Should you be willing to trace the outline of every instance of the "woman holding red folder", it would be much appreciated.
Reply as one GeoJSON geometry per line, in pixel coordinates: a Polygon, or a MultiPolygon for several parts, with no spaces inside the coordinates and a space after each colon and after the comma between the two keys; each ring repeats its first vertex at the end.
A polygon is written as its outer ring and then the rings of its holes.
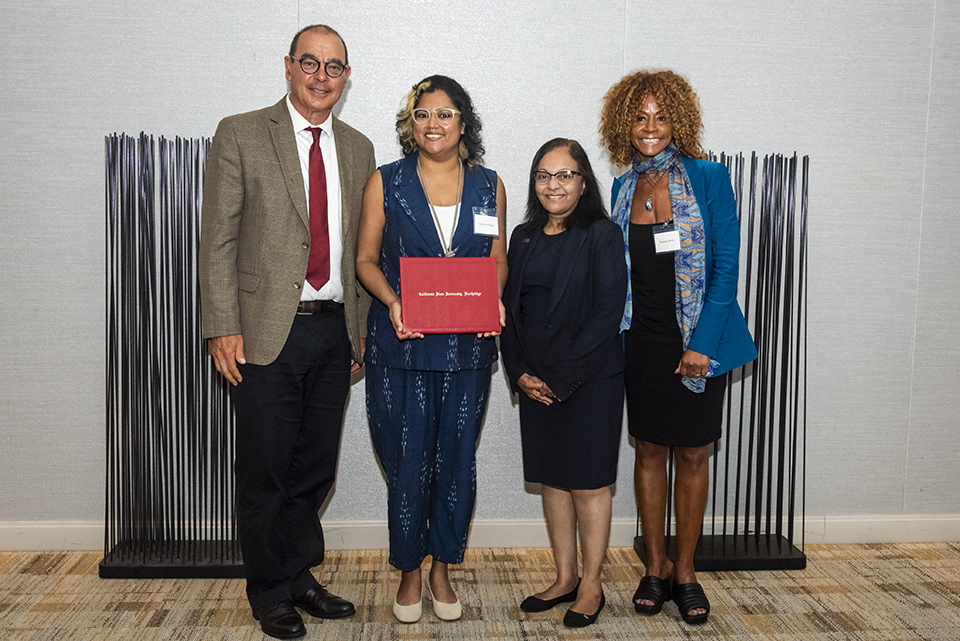
{"type": "Polygon", "coordinates": [[[422,615],[421,565],[428,554],[432,559],[426,590],[437,618],[458,620],[463,610],[448,577],[448,565],[462,562],[475,499],[476,477],[475,450],[487,401],[492,363],[498,359],[494,334],[419,334],[405,328],[400,298],[399,261],[401,256],[496,257],[500,291],[506,279],[505,222],[506,201],[504,187],[495,172],[478,165],[484,151],[480,136],[481,125],[469,96],[455,80],[437,74],[415,85],[397,116],[397,129],[404,158],[381,167],[369,180],[364,195],[357,256],[357,277],[374,298],[369,311],[365,358],[367,410],[373,444],[385,472],[388,491],[389,562],[402,573],[393,611],[401,622],[416,622],[422,615]]]}
{"type": "Polygon", "coordinates": [[[599,580],[610,532],[612,501],[610,486],[616,481],[622,419],[624,356],[617,331],[626,292],[626,271],[620,228],[607,218],[600,190],[585,152],[576,141],[556,138],[543,145],[532,162],[526,220],[512,232],[508,257],[510,275],[503,296],[509,319],[501,337],[503,362],[513,390],[519,394],[524,477],[527,482],[541,484],[543,507],[557,570],[554,584],[521,602],[524,612],[542,612],[567,601],[573,603],[563,618],[567,627],[584,627],[595,622],[606,601],[599,580]],[[578,579],[577,542],[578,529],[583,552],[583,576],[578,579]]]}

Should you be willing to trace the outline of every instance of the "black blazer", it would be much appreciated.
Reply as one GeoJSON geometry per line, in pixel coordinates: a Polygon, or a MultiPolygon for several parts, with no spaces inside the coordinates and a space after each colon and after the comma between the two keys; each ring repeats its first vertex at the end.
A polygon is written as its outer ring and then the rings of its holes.
{"type": "Polygon", "coordinates": [[[526,262],[536,247],[541,230],[525,231],[522,225],[514,229],[508,252],[509,274],[502,299],[507,312],[506,325],[499,340],[504,364],[513,392],[521,393],[516,381],[525,373],[536,376],[545,382],[562,402],[585,383],[624,371],[625,360],[618,331],[628,287],[622,232],[619,226],[607,219],[601,219],[586,229],[572,228],[563,233],[570,235],[564,244],[562,257],[558,263],[543,334],[552,347],[547,353],[538,354],[526,352],[519,336],[520,298],[526,262]]]}

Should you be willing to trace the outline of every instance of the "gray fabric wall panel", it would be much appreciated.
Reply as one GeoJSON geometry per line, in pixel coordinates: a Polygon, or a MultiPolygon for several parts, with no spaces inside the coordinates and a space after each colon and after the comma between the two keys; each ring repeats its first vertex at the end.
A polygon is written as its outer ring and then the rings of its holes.
{"type": "MultiPolygon", "coordinates": [[[[559,134],[582,141],[607,191],[617,172],[598,147],[597,120],[602,94],[621,74],[639,67],[672,67],[687,75],[702,98],[707,146],[713,150],[810,154],[812,171],[811,214],[808,515],[960,513],[957,475],[959,403],[950,374],[960,352],[960,289],[955,266],[960,233],[958,74],[960,8],[933,0],[744,2],[691,0],[661,14],[631,0],[594,2],[588,12],[575,0],[548,4],[454,2],[449,12],[427,10],[431,3],[396,0],[359,4],[293,0],[215,4],[186,0],[148,5],[99,0],[81,3],[6,3],[0,31],[0,337],[0,520],[100,520],[103,509],[104,428],[103,135],[114,132],[210,137],[221,117],[274,103],[285,91],[282,58],[297,27],[325,21],[344,33],[354,71],[337,113],[372,138],[381,164],[399,156],[392,122],[401,97],[415,81],[433,72],[453,75],[471,92],[485,125],[486,164],[499,172],[509,193],[508,229],[522,220],[530,159],[540,143],[559,134]]],[[[517,413],[498,368],[479,450],[478,518],[539,518],[540,498],[523,487],[517,413]]],[[[352,388],[343,437],[339,479],[325,515],[330,520],[383,520],[386,491],[369,441],[362,380],[352,388]]],[[[632,483],[633,449],[624,437],[613,512],[618,519],[635,516],[632,483]]]]}
{"type": "Polygon", "coordinates": [[[0,343],[6,356],[0,366],[0,486],[5,489],[0,505],[0,520],[94,520],[102,517],[104,465],[104,254],[103,135],[118,131],[178,135],[211,135],[219,118],[232,112],[262,107],[264,94],[279,98],[285,90],[282,59],[296,26],[294,2],[272,16],[254,2],[217,9],[205,3],[179,2],[156,6],[117,2],[49,2],[6,5],[0,39],[0,115],[0,217],[1,229],[0,343]],[[217,24],[230,24],[230,29],[210,29],[217,24]]]}
{"type": "Polygon", "coordinates": [[[903,506],[904,512],[960,513],[960,394],[957,389],[956,365],[960,359],[960,226],[958,220],[960,209],[960,132],[960,7],[955,3],[939,3],[934,28],[926,155],[924,166],[919,272],[916,307],[916,332],[911,391],[909,434],[903,506]]]}

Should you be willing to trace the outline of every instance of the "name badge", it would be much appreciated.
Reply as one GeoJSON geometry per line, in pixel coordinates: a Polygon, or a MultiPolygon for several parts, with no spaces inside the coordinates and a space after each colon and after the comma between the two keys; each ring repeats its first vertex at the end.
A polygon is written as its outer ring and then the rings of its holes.
{"type": "Polygon", "coordinates": [[[667,222],[656,227],[653,234],[656,253],[659,254],[676,252],[681,248],[679,230],[675,228],[673,222],[667,222]]]}
{"type": "Polygon", "coordinates": [[[499,237],[499,226],[495,208],[473,207],[474,227],[474,234],[495,237],[499,237]]]}

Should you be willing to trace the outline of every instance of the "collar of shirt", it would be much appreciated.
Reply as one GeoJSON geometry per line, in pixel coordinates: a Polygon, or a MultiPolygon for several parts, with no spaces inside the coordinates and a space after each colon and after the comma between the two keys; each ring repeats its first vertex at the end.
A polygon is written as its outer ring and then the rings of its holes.
{"type": "Polygon", "coordinates": [[[331,121],[332,112],[325,121],[317,125],[311,123],[299,113],[293,105],[290,99],[289,92],[286,96],[286,105],[290,114],[293,125],[294,132],[300,132],[305,129],[311,127],[322,127],[324,134],[328,134],[333,135],[332,128],[332,119],[331,121]]]}

